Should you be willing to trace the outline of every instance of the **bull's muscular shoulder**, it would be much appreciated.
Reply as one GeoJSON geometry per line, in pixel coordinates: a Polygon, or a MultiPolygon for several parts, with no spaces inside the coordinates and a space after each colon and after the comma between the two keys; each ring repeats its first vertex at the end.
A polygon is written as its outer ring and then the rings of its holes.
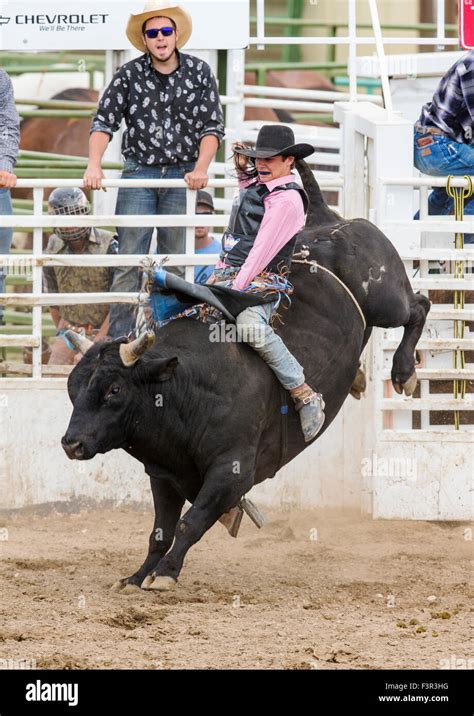
{"type": "Polygon", "coordinates": [[[308,226],[304,228],[304,238],[314,237],[314,239],[322,242],[325,241],[340,243],[347,241],[357,243],[360,238],[370,235],[371,237],[384,236],[380,230],[373,223],[363,218],[347,219],[340,217],[339,221],[324,225],[320,227],[308,226]]]}
{"type": "Polygon", "coordinates": [[[392,258],[396,261],[397,257],[396,249],[383,233],[371,222],[361,217],[351,220],[342,219],[332,226],[324,226],[320,233],[317,228],[305,232],[300,241],[310,247],[312,258],[316,258],[324,265],[328,266],[337,264],[346,257],[364,262],[377,260],[379,254],[385,263],[392,258]],[[312,235],[312,241],[307,240],[312,235]]]}
{"type": "Polygon", "coordinates": [[[297,253],[305,244],[310,250],[310,259],[316,260],[328,267],[338,262],[346,256],[353,259],[359,251],[361,245],[365,243],[363,238],[368,232],[368,227],[377,228],[363,219],[347,220],[341,217],[339,221],[319,227],[308,226],[303,229],[299,236],[297,246],[295,250],[297,253]]]}

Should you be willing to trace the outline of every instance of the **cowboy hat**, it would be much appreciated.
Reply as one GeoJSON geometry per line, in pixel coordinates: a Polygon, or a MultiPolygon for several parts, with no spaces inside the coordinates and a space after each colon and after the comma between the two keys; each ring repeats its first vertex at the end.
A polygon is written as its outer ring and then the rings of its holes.
{"type": "Polygon", "coordinates": [[[142,52],[148,52],[147,47],[143,38],[143,24],[149,19],[155,17],[162,16],[172,19],[176,25],[178,34],[176,44],[178,49],[185,45],[192,33],[192,20],[190,15],[178,5],[171,5],[169,1],[151,0],[147,0],[143,13],[131,14],[126,29],[126,34],[132,45],[142,52]]]}
{"type": "Polygon", "coordinates": [[[215,209],[212,196],[209,192],[202,190],[198,190],[196,200],[196,206],[200,204],[205,205],[212,209],[214,211],[215,209]]]}
{"type": "Polygon", "coordinates": [[[261,127],[258,134],[255,149],[240,148],[236,147],[234,151],[239,154],[252,158],[269,158],[280,155],[285,156],[293,156],[297,159],[302,159],[311,155],[315,151],[312,145],[304,143],[295,144],[295,138],[293,130],[288,126],[274,124],[276,125],[265,125],[261,127]]]}

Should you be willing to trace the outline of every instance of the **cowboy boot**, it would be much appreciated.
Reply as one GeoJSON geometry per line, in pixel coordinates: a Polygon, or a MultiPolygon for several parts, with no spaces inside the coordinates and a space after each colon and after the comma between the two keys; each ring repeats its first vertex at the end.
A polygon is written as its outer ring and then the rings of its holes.
{"type": "Polygon", "coordinates": [[[323,426],[325,419],[324,409],[325,404],[321,394],[314,391],[305,383],[291,390],[290,393],[295,403],[295,409],[299,412],[301,424],[305,442],[309,442],[315,438],[323,426]]]}

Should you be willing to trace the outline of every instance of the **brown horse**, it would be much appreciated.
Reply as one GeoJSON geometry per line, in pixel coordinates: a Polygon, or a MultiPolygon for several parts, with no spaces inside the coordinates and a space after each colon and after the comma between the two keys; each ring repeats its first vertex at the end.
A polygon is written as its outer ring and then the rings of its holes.
{"type": "MultiPolygon", "coordinates": [[[[282,71],[267,71],[265,85],[271,87],[276,87],[296,89],[302,89],[325,90],[337,91],[336,86],[328,79],[320,73],[312,70],[286,70],[282,71]]],[[[300,120],[289,112],[285,110],[279,109],[251,107],[246,107],[244,120],[249,121],[260,121],[275,122],[279,121],[287,123],[295,122],[317,126],[328,126],[316,120],[300,120]]],[[[257,85],[257,76],[255,71],[246,71],[244,80],[246,85],[257,85]]]]}
{"type": "MultiPolygon", "coordinates": [[[[33,117],[22,120],[20,126],[20,149],[25,150],[88,157],[88,144],[91,119],[87,118],[49,118],[33,117]]],[[[84,88],[70,88],[55,95],[50,99],[57,100],[91,102],[97,103],[98,99],[98,91],[84,88]]],[[[13,198],[32,198],[32,191],[28,189],[16,189],[12,192],[13,198]]],[[[45,197],[49,196],[50,190],[45,190],[45,197]]]]}
{"type": "MultiPolygon", "coordinates": [[[[25,150],[74,155],[87,157],[88,153],[88,140],[91,121],[89,118],[49,118],[33,117],[22,120],[20,127],[21,134],[20,149],[25,150]]],[[[84,88],[70,88],[55,95],[50,99],[55,100],[90,102],[95,104],[98,100],[98,91],[84,88]]]]}

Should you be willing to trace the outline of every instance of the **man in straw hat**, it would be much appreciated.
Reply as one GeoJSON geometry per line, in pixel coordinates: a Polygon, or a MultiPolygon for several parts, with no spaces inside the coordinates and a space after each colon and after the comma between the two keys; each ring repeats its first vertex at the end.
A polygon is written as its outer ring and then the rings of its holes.
{"type": "MultiPolygon", "coordinates": [[[[122,142],[122,153],[125,160],[122,179],[184,179],[189,187],[196,190],[204,188],[208,181],[208,168],[224,135],[223,115],[216,82],[208,63],[180,51],[192,34],[191,16],[179,6],[158,0],[148,0],[142,13],[130,16],[126,31],[128,39],[143,54],[120,68],[103,94],[92,124],[88,167],[84,176],[84,188],[101,189],[103,176],[101,159],[114,132],[118,130],[123,118],[126,124],[122,142]]],[[[137,188],[132,190],[121,188],[118,193],[116,213],[120,215],[135,214],[184,214],[186,210],[185,190],[177,188],[137,188]]],[[[118,227],[119,252],[126,254],[147,254],[153,231],[151,227],[118,227]]],[[[164,254],[185,252],[185,227],[159,227],[157,251],[164,254]]],[[[133,312],[127,304],[112,305],[110,333],[113,337],[129,333],[132,328],[133,312]]],[[[135,291],[139,289],[138,269],[121,267],[116,270],[112,291],[135,291]]]]}
{"type": "Polygon", "coordinates": [[[325,421],[323,397],[306,383],[303,369],[270,325],[282,295],[291,293],[292,288],[286,278],[289,271],[298,233],[304,227],[308,200],[305,192],[295,181],[291,171],[296,160],[305,158],[314,152],[314,147],[302,143],[296,144],[293,129],[283,125],[267,125],[260,128],[255,149],[240,143],[233,144],[235,166],[239,180],[240,192],[232,210],[229,225],[223,235],[220,259],[209,282],[230,280],[232,289],[241,291],[262,289],[275,291],[276,301],[245,309],[237,316],[237,326],[242,339],[254,348],[267,363],[285,389],[289,390],[299,414],[305,441],[313,440],[321,429],[325,421]]]}

